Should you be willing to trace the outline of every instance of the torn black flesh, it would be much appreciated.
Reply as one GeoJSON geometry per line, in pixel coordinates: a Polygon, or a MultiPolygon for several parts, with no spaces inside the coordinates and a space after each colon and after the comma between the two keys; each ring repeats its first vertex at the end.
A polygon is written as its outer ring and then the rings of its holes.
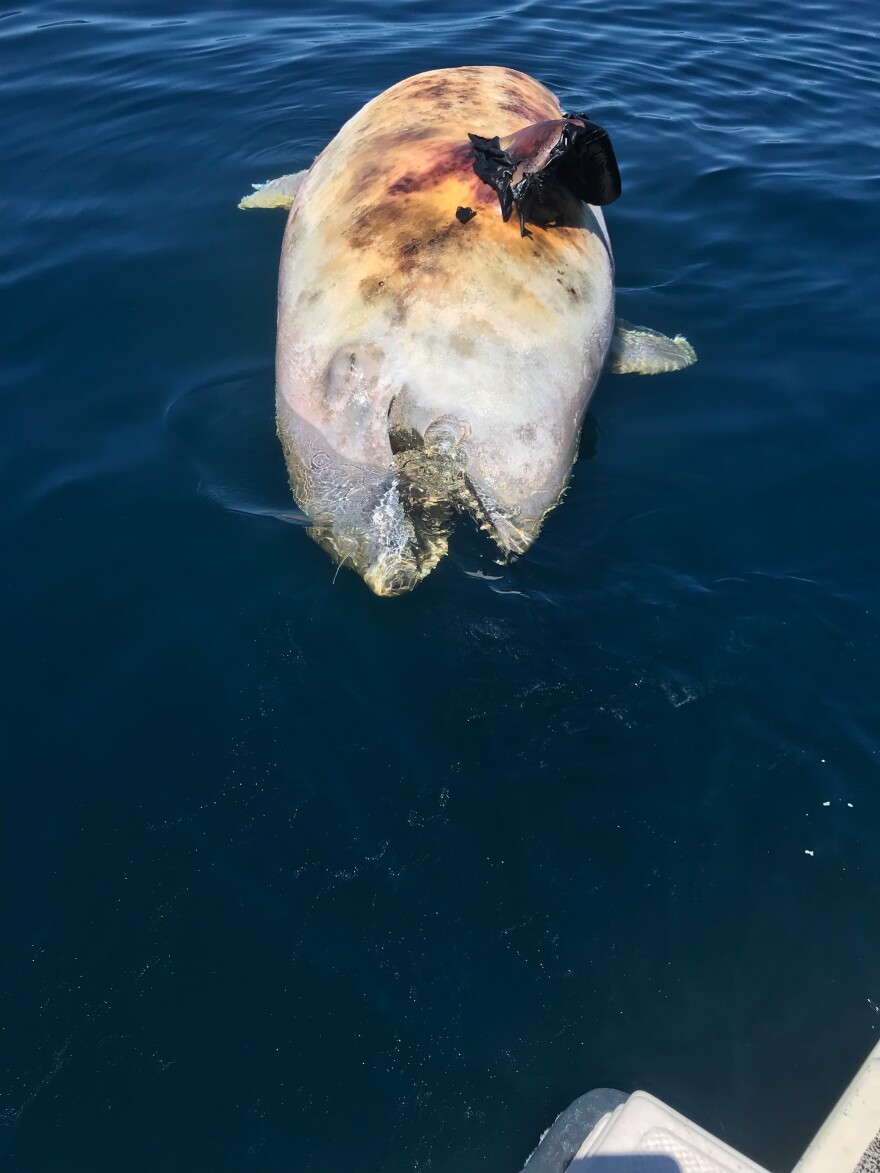
{"type": "Polygon", "coordinates": [[[528,126],[501,142],[498,136],[490,139],[468,134],[475,153],[473,168],[478,177],[497,192],[504,221],[509,220],[515,205],[518,211],[522,236],[531,235],[525,225],[531,208],[544,205],[552,187],[561,186],[586,203],[598,206],[609,204],[619,197],[621,189],[620,176],[611,141],[606,131],[583,114],[565,114],[562,118],[528,126]]]}
{"type": "Polygon", "coordinates": [[[469,133],[469,138],[474,148],[475,155],[473,168],[478,177],[494,189],[499,197],[503,220],[508,222],[513,208],[513,194],[511,188],[511,182],[515,168],[511,159],[501,147],[499,136],[488,139],[469,133]]]}

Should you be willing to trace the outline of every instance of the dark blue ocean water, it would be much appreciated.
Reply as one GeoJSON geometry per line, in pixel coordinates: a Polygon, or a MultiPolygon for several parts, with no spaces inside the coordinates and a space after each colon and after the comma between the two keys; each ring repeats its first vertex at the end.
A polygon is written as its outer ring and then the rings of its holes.
{"type": "Polygon", "coordinates": [[[558,1111],[592,1086],[645,1087],[776,1171],[789,1169],[880,1029],[880,374],[880,32],[873,0],[541,4],[455,1],[171,4],[166,0],[49,0],[5,12],[2,35],[5,700],[5,1168],[20,1173],[195,1173],[364,1170],[516,1171],[558,1111]],[[500,570],[484,538],[460,525],[451,556],[411,597],[380,601],[274,512],[290,503],[272,416],[275,283],[283,215],[235,210],[250,183],[304,167],[364,101],[407,74],[457,63],[503,63],[532,73],[610,130],[621,166],[625,195],[609,210],[622,316],[692,339],[701,361],[677,377],[603,379],[593,404],[598,450],[577,464],[570,493],[527,558],[500,570]]]}

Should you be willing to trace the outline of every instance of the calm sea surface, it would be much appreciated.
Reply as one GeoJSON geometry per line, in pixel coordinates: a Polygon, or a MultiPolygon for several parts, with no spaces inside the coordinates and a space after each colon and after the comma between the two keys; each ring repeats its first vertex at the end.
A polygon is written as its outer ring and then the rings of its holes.
{"type": "Polygon", "coordinates": [[[775,1171],[788,1169],[880,1031],[880,129],[880,34],[874,0],[500,4],[497,0],[183,5],[160,1],[49,0],[6,12],[2,21],[5,698],[5,1166],[14,1173],[197,1173],[360,1170],[515,1173],[557,1112],[593,1086],[646,1087],[775,1171]],[[596,455],[582,452],[568,496],[526,558],[500,569],[484,537],[460,524],[449,559],[410,597],[380,601],[275,513],[291,503],[272,416],[275,284],[283,215],[236,211],[250,183],[304,167],[363,102],[411,72],[463,63],[507,64],[532,73],[611,132],[625,192],[609,212],[622,316],[691,338],[701,361],[677,377],[603,379],[594,401],[596,455]]]}

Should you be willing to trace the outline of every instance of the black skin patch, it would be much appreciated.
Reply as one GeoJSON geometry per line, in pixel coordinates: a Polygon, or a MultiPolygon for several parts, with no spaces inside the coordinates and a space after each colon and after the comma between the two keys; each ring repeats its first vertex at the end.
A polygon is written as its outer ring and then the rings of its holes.
{"type": "Polygon", "coordinates": [[[515,205],[518,212],[522,237],[531,236],[525,222],[534,209],[545,204],[553,188],[563,187],[583,202],[597,206],[609,204],[619,197],[621,189],[620,176],[612,145],[606,131],[581,114],[565,114],[562,119],[524,128],[503,149],[498,136],[490,139],[468,134],[474,150],[473,169],[479,178],[495,190],[498,196],[504,221],[509,220],[515,205]],[[558,138],[549,151],[542,149],[543,160],[535,159],[537,170],[527,170],[533,147],[547,145],[546,134],[558,125],[558,138]],[[523,176],[515,183],[512,178],[519,167],[523,176]],[[543,130],[543,137],[534,133],[543,130]]]}
{"type": "Polygon", "coordinates": [[[455,215],[460,224],[465,224],[476,216],[476,212],[469,207],[458,206],[455,215]]]}

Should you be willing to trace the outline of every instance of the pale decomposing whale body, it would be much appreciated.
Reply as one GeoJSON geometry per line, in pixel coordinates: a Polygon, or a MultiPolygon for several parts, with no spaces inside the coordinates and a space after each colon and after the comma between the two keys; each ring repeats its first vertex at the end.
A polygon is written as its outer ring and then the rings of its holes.
{"type": "Polygon", "coordinates": [[[678,369],[696,361],[688,342],[614,321],[613,258],[600,206],[617,198],[621,185],[609,136],[585,115],[564,113],[551,91],[523,73],[494,66],[437,70],[407,79],[373,99],[345,125],[307,171],[262,185],[241,207],[290,207],[280,263],[276,365],[277,424],[296,500],[312,521],[310,533],[338,562],[355,568],[377,595],[397,595],[412,589],[443,557],[455,513],[471,513],[507,557],[526,552],[567,485],[587,404],[606,361],[616,370],[646,373],[678,369]]]}

